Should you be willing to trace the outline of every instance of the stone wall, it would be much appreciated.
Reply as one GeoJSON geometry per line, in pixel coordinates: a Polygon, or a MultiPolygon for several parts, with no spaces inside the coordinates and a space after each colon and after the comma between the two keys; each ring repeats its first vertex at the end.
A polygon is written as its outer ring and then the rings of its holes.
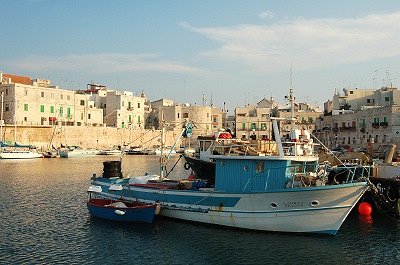
{"type": "MultiPolygon", "coordinates": [[[[59,147],[62,145],[78,145],[84,148],[106,149],[116,145],[141,146],[145,148],[153,148],[153,146],[160,145],[160,140],[161,130],[152,130],[138,129],[134,130],[126,128],[79,126],[18,126],[16,130],[16,140],[18,144],[28,144],[35,145],[38,149],[46,150],[52,146],[59,147]]],[[[7,143],[13,143],[15,127],[7,125],[3,127],[3,140],[7,143]]],[[[178,136],[180,135],[181,129],[175,129],[175,131],[166,131],[166,145],[172,145],[178,136]]],[[[177,145],[179,148],[180,142],[177,145]]]]}

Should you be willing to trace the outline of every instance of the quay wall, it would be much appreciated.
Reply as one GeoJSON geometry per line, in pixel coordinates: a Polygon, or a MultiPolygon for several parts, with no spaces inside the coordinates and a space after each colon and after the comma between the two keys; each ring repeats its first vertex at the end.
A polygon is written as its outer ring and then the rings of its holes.
{"type": "MultiPolygon", "coordinates": [[[[76,126],[17,126],[16,130],[14,125],[7,125],[2,127],[3,141],[9,144],[14,143],[15,136],[14,133],[16,132],[16,143],[26,145],[33,145],[42,150],[49,150],[52,145],[57,148],[63,145],[77,145],[85,148],[106,149],[115,146],[142,146],[145,148],[152,148],[161,144],[160,138],[161,134],[161,130],[136,129],[110,127],[76,126]]],[[[181,134],[181,129],[166,131],[166,145],[173,145],[176,139],[181,134]]],[[[176,145],[179,147],[181,141],[176,145]]]]}

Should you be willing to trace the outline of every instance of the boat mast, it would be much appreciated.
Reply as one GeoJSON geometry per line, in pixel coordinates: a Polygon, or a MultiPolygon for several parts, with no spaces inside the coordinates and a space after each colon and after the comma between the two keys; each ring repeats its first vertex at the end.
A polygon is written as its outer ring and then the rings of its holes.
{"type": "Polygon", "coordinates": [[[291,123],[292,131],[294,128],[294,100],[295,100],[294,96],[293,87],[292,70],[292,66],[291,64],[290,71],[290,87],[289,96],[289,100],[291,104],[291,123]]]}
{"type": "Polygon", "coordinates": [[[162,121],[161,138],[161,149],[160,166],[160,179],[161,181],[164,177],[164,173],[166,169],[166,158],[164,154],[165,138],[165,124],[163,114],[162,112],[162,121]]]}
{"type": "MultiPolygon", "coordinates": [[[[1,102],[0,119],[0,141],[2,144],[3,138],[3,121],[4,123],[3,118],[3,107],[4,95],[2,91],[1,93],[1,102]]],[[[2,82],[1,78],[0,81],[1,82],[2,82]]]]}

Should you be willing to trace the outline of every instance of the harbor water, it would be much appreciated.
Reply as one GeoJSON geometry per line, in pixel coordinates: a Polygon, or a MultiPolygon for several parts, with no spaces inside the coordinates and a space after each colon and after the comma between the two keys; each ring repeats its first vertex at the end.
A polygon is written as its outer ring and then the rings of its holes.
{"type": "MultiPolygon", "coordinates": [[[[107,156],[97,156],[88,158],[59,158],[28,160],[0,160],[0,217],[0,264],[231,264],[398,264],[400,260],[400,223],[374,212],[371,218],[360,218],[355,211],[350,214],[336,236],[263,232],[242,230],[197,224],[157,217],[152,224],[124,224],[91,218],[86,207],[87,191],[92,173],[101,174],[103,167],[103,161],[114,159],[107,156]]],[[[158,156],[124,156],[122,164],[123,174],[140,175],[144,173],[159,173],[158,156]]],[[[186,178],[190,172],[183,169],[183,157],[178,163],[171,178],[186,178]]],[[[171,168],[178,156],[168,163],[171,168]]]]}

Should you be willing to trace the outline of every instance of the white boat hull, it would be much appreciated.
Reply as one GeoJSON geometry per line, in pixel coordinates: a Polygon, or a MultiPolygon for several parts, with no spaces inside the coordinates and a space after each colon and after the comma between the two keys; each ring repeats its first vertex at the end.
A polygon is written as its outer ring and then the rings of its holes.
{"type": "MultiPolygon", "coordinates": [[[[207,191],[191,191],[155,189],[131,186],[128,190],[124,190],[124,198],[133,200],[137,199],[149,202],[160,202],[162,207],[160,215],[185,220],[210,224],[255,230],[285,232],[298,232],[336,234],[341,225],[347,216],[367,189],[366,183],[355,183],[342,185],[305,188],[297,188],[271,192],[236,194],[228,194],[223,192],[207,191]]],[[[95,180],[93,184],[103,186],[103,191],[107,190],[108,184],[95,180]]]]}
{"type": "Polygon", "coordinates": [[[90,156],[94,156],[98,154],[98,151],[96,150],[75,150],[71,151],[65,150],[60,150],[59,155],[60,153],[60,157],[68,158],[71,157],[79,157],[90,156]]]}
{"type": "Polygon", "coordinates": [[[7,151],[5,152],[0,152],[0,159],[30,159],[41,158],[42,156],[42,154],[36,152],[24,151],[7,151]]]}

